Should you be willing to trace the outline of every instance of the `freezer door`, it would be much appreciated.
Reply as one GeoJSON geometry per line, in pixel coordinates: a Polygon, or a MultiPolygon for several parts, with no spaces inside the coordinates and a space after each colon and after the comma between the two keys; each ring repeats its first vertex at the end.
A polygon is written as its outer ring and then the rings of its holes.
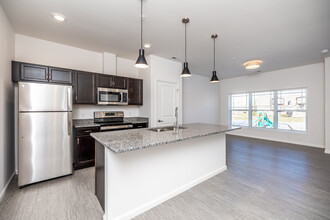
{"type": "Polygon", "coordinates": [[[19,151],[18,155],[19,163],[18,185],[20,186],[53,178],[73,173],[72,172],[72,135],[71,112],[47,112],[43,113],[19,113],[19,151]]]}
{"type": "Polygon", "coordinates": [[[68,86],[47,84],[38,83],[22,82],[18,82],[19,92],[19,112],[36,111],[72,111],[72,86],[68,86]]]}

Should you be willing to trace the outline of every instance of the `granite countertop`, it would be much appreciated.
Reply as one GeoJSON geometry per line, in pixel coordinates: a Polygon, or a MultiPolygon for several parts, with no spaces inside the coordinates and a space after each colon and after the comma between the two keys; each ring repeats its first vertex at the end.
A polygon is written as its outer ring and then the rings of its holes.
{"type": "Polygon", "coordinates": [[[73,122],[73,127],[76,128],[91,127],[99,127],[100,125],[101,124],[94,123],[94,119],[74,119],[73,122]]]}
{"type": "Polygon", "coordinates": [[[158,132],[150,131],[149,128],[106,132],[92,133],[91,134],[96,140],[116,154],[131,151],[162,145],[186,140],[199,137],[222,133],[238,129],[241,127],[231,127],[222,125],[200,124],[186,124],[182,125],[186,129],[180,129],[178,133],[174,133],[173,130],[169,131],[158,132]]]}
{"type": "MultiPolygon", "coordinates": [[[[95,121],[92,119],[74,119],[73,122],[73,127],[75,128],[92,127],[98,127],[101,125],[93,122],[95,121]]],[[[150,120],[146,117],[125,117],[124,120],[124,122],[133,123],[131,124],[144,123],[148,123],[149,121],[150,120]]]]}

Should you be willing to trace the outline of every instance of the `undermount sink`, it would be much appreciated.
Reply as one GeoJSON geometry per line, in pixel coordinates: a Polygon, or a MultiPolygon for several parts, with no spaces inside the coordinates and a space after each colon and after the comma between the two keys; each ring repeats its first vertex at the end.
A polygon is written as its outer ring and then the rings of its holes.
{"type": "MultiPolygon", "coordinates": [[[[158,132],[169,131],[173,131],[175,130],[174,126],[168,126],[166,127],[161,127],[148,129],[149,131],[158,132]]],[[[181,127],[180,125],[179,130],[181,129],[185,129],[185,127],[181,127]]]]}

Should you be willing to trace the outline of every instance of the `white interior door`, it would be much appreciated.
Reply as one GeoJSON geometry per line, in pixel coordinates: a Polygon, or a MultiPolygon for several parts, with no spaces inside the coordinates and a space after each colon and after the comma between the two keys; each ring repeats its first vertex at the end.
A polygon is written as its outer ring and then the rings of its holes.
{"type": "Polygon", "coordinates": [[[178,105],[178,84],[176,83],[160,81],[157,81],[157,126],[164,126],[173,125],[175,121],[175,109],[178,105]]]}

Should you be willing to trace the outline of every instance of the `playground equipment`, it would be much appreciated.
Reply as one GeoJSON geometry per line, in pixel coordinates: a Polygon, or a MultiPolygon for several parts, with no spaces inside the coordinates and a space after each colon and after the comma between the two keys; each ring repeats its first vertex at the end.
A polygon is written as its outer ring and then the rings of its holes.
{"type": "Polygon", "coordinates": [[[268,118],[267,113],[263,112],[258,112],[258,116],[257,120],[253,121],[253,126],[262,127],[273,127],[273,122],[268,118]]]}

